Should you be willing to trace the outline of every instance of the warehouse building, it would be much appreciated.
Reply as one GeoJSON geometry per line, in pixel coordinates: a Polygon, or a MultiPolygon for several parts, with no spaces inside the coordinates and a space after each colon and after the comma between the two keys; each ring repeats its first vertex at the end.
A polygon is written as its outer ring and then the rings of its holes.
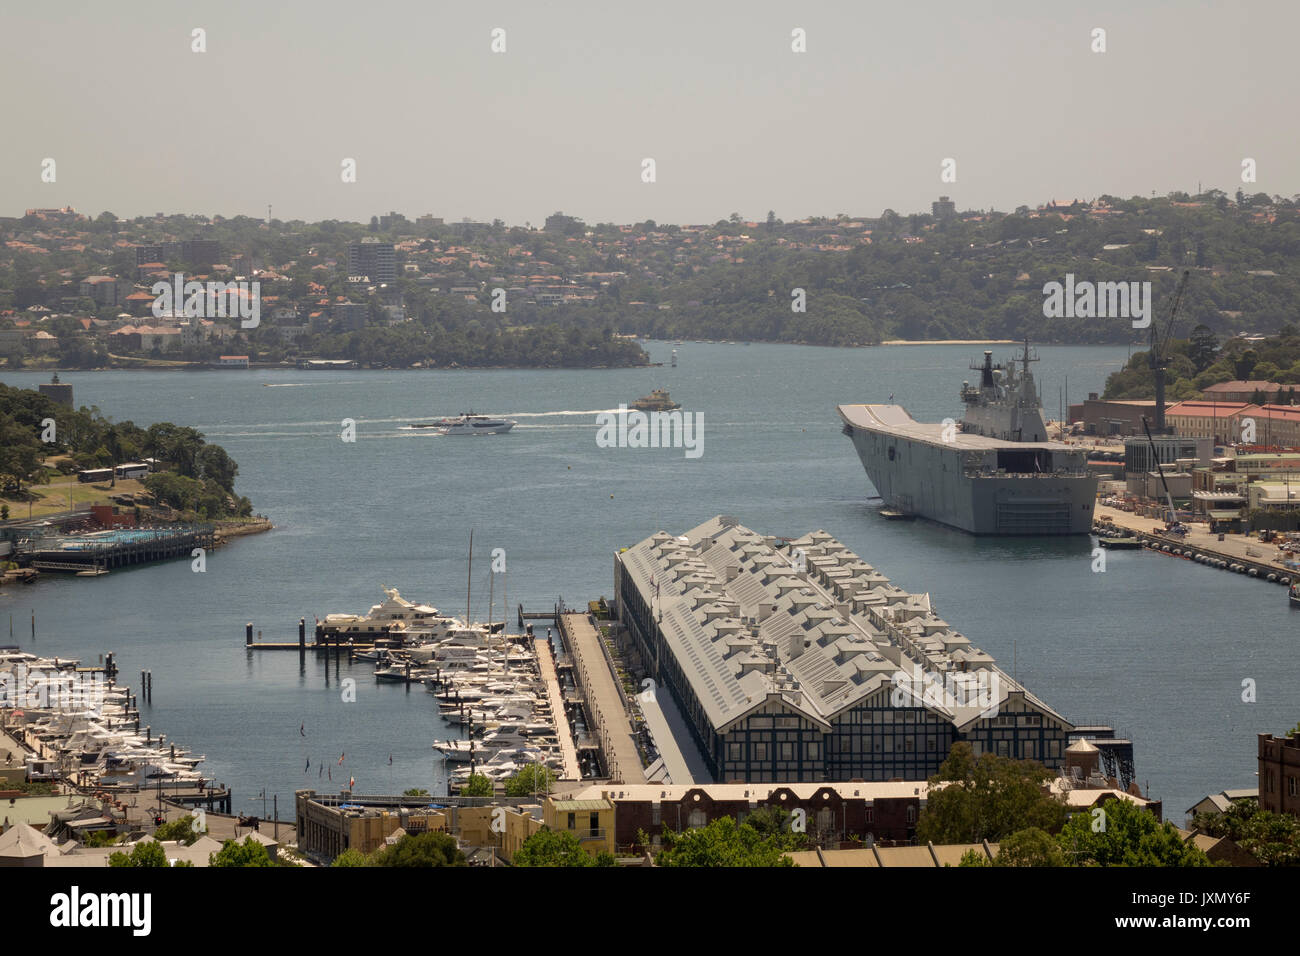
{"type": "Polygon", "coordinates": [[[615,586],[619,616],[654,681],[669,688],[714,779],[722,783],[923,780],[937,771],[956,741],[969,741],[974,751],[1040,761],[1052,768],[1060,764],[1072,725],[995,665],[994,660],[936,614],[928,595],[905,592],[823,530],[793,540],[761,535],[720,515],[679,537],[662,531],[615,556],[615,586]]]}

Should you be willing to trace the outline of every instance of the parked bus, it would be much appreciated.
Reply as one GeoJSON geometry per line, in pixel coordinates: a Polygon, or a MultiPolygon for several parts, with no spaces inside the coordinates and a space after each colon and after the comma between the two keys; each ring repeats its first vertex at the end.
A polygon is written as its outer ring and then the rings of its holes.
{"type": "Polygon", "coordinates": [[[112,469],[106,468],[98,469],[85,469],[78,472],[78,481],[84,483],[104,481],[108,481],[112,479],[113,475],[112,469]]]}
{"type": "Polygon", "coordinates": [[[116,466],[116,477],[121,480],[142,478],[147,476],[150,472],[150,468],[147,464],[138,462],[133,462],[116,466]]]}

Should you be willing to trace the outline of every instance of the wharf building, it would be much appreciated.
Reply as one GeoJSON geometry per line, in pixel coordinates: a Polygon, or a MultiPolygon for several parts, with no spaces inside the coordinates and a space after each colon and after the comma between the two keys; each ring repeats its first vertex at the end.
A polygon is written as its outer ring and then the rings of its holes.
{"type": "MultiPolygon", "coordinates": [[[[662,531],[614,556],[618,615],[651,678],[671,692],[708,769],[719,783],[923,780],[936,773],[956,742],[968,741],[973,750],[1060,766],[1075,727],[995,665],[995,660],[937,615],[927,594],[906,593],[824,530],[792,540],[762,535],[720,515],[677,537],[662,531]]],[[[1109,751],[1130,774],[1131,746],[1109,751]]]]}

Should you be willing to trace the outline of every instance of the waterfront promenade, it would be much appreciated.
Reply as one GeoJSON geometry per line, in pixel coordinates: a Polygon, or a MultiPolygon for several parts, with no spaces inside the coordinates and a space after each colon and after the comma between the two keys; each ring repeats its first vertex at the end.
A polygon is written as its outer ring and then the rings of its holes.
{"type": "Polygon", "coordinates": [[[532,638],[541,676],[545,684],[547,696],[555,723],[562,759],[561,780],[581,780],[580,768],[571,730],[564,707],[564,701],[554,660],[546,638],[532,638]]]}
{"type": "Polygon", "coordinates": [[[597,631],[586,613],[562,613],[559,622],[565,645],[574,660],[575,673],[584,691],[595,734],[601,745],[611,780],[628,784],[640,784],[646,781],[617,678],[611,670],[597,631]]]}
{"type": "Polygon", "coordinates": [[[1218,533],[1211,533],[1202,525],[1189,525],[1192,530],[1180,538],[1166,533],[1164,520],[1144,517],[1099,504],[1095,508],[1095,521],[1108,520],[1117,527],[1146,535],[1159,535],[1163,541],[1176,542],[1181,541],[1184,549],[1189,547],[1198,552],[1216,555],[1222,559],[1264,566],[1280,575],[1296,576],[1296,572],[1281,563],[1280,558],[1282,554],[1275,545],[1262,542],[1255,538],[1227,533],[1220,542],[1218,533]]]}

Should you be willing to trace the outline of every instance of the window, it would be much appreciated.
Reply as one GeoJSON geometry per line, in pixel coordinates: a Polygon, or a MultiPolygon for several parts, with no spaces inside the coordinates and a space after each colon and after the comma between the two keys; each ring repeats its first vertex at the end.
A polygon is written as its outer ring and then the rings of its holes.
{"type": "Polygon", "coordinates": [[[913,752],[915,749],[915,738],[911,736],[905,737],[905,752],[913,752]]]}
{"type": "Polygon", "coordinates": [[[765,761],[767,758],[767,744],[760,742],[753,745],[753,759],[757,761],[765,761]]]}
{"type": "Polygon", "coordinates": [[[780,746],[780,759],[784,761],[789,761],[794,759],[793,744],[789,742],[783,742],[780,746]]]}
{"type": "Polygon", "coordinates": [[[927,752],[934,752],[937,748],[937,742],[936,737],[932,736],[926,737],[926,746],[927,752]]]}
{"type": "Polygon", "coordinates": [[[742,760],[742,745],[739,743],[730,743],[728,746],[728,759],[731,761],[738,762],[742,760]]]}
{"type": "Polygon", "coordinates": [[[571,831],[576,829],[576,813],[571,812],[567,814],[567,829],[571,831]]]}
{"type": "Polygon", "coordinates": [[[1288,776],[1288,791],[1290,796],[1296,796],[1298,792],[1297,783],[1297,777],[1293,776],[1288,776]]]}
{"type": "Polygon", "coordinates": [[[812,742],[806,745],[806,751],[808,759],[816,761],[821,759],[821,745],[817,742],[812,742]]]}
{"type": "Polygon", "coordinates": [[[917,814],[916,807],[913,805],[909,805],[906,809],[906,822],[910,825],[915,823],[917,814]]]}

